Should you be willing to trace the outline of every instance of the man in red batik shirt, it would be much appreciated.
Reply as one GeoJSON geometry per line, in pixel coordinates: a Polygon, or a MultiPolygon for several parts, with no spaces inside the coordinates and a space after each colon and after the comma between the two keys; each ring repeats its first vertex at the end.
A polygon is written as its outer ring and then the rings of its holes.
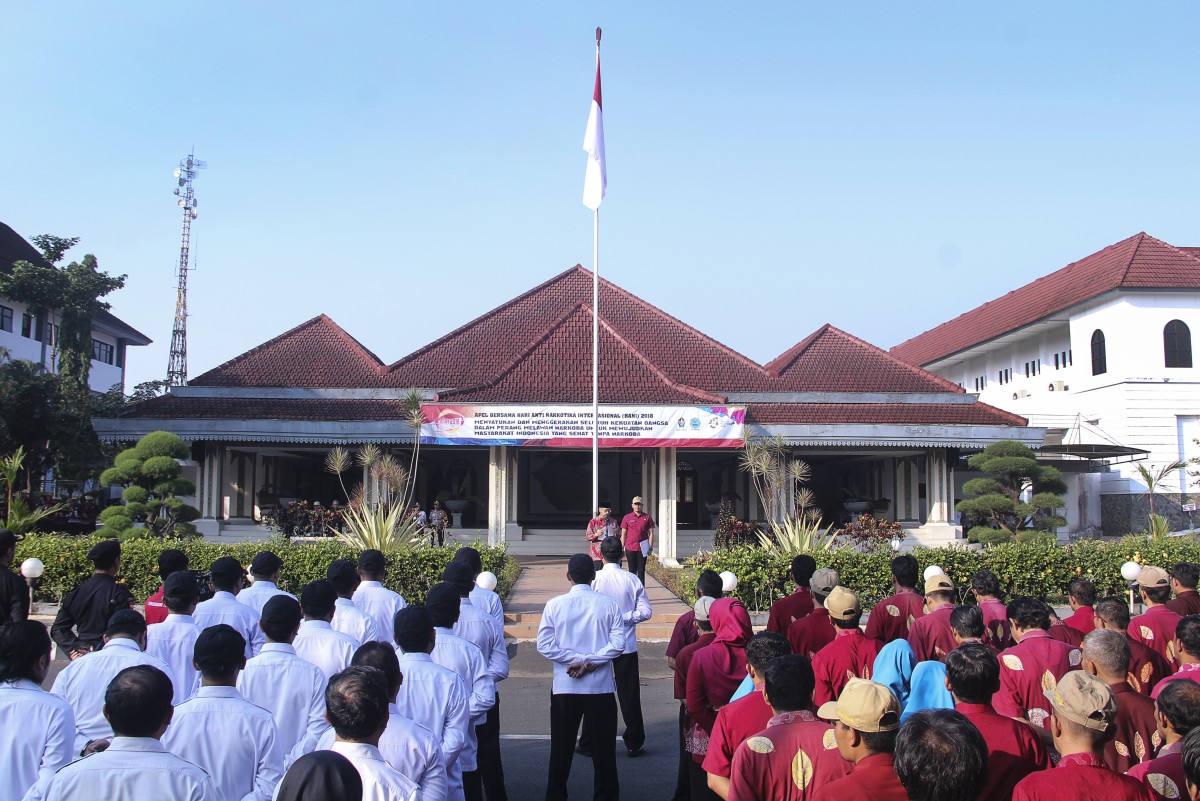
{"type": "Polygon", "coordinates": [[[792,623],[788,630],[787,636],[793,653],[805,656],[811,660],[822,648],[834,639],[835,631],[823,604],[830,592],[838,585],[839,577],[837,571],[827,568],[822,568],[814,572],[810,585],[816,606],[811,614],[792,623]]]}
{"type": "Polygon", "coordinates": [[[837,699],[850,678],[870,679],[875,660],[883,646],[879,641],[865,636],[859,627],[862,613],[857,595],[840,586],[834,588],[823,604],[836,630],[836,638],[813,657],[812,666],[815,677],[814,703],[818,706],[837,699]]]}
{"type": "Polygon", "coordinates": [[[793,557],[788,576],[795,584],[796,588],[793,593],[778,599],[772,604],[765,630],[786,636],[789,627],[794,622],[805,617],[812,612],[815,606],[809,584],[816,567],[815,559],[806,555],[793,557]]]}
{"type": "MultiPolygon", "coordinates": [[[[711,643],[715,638],[709,618],[709,611],[715,599],[706,595],[700,597],[694,605],[692,613],[697,635],[696,641],[683,647],[674,660],[674,697],[680,701],[679,732],[680,762],[677,775],[677,786],[673,801],[688,801],[693,797],[690,789],[693,770],[693,756],[689,748],[688,735],[695,727],[694,721],[688,713],[686,705],[686,683],[688,670],[695,652],[711,643]]],[[[715,576],[719,593],[720,577],[713,571],[704,571],[715,576]]],[[[701,591],[701,583],[698,579],[697,592],[701,591]]]]}
{"type": "Polygon", "coordinates": [[[815,717],[811,711],[814,678],[808,659],[798,655],[786,655],[773,660],[765,670],[764,699],[771,707],[773,714],[764,729],[741,744],[735,752],[731,769],[728,801],[810,801],[821,788],[848,775],[852,766],[839,754],[831,726],[815,717]]]}
{"type": "MultiPolygon", "coordinates": [[[[185,553],[177,549],[164,549],[158,556],[158,573],[163,582],[171,573],[188,570],[189,560],[185,553]]],[[[164,596],[164,585],[160,584],[158,590],[147,598],[145,605],[145,616],[147,624],[155,624],[165,621],[169,613],[165,605],[164,596]]]]}
{"type": "Polygon", "coordinates": [[[912,622],[908,636],[908,641],[914,652],[917,661],[935,660],[944,662],[946,655],[957,646],[950,621],[956,599],[955,588],[950,578],[944,574],[935,574],[925,580],[925,615],[912,622]]]}
{"type": "Polygon", "coordinates": [[[1178,671],[1168,676],[1155,688],[1152,697],[1157,698],[1164,685],[1170,682],[1185,679],[1200,683],[1200,615],[1190,615],[1181,619],[1176,629],[1175,651],[1180,662],[1180,667],[1178,671]]]}
{"type": "Polygon", "coordinates": [[[1095,629],[1094,618],[1094,605],[1096,597],[1096,589],[1094,583],[1085,579],[1076,579],[1070,582],[1068,589],[1069,602],[1074,614],[1062,622],[1085,635],[1095,629]]]}
{"type": "Polygon", "coordinates": [[[647,513],[643,512],[643,500],[641,496],[635,496],[631,502],[632,511],[622,518],[620,535],[625,548],[627,569],[645,583],[645,567],[647,556],[653,549],[653,535],[656,524],[653,518],[647,513]]]}
{"type": "Polygon", "coordinates": [[[920,574],[918,561],[910,555],[901,555],[890,561],[894,594],[878,602],[873,608],[868,618],[865,635],[886,644],[897,639],[906,639],[913,621],[925,614],[925,599],[915,589],[920,574]]]}
{"type": "Polygon", "coordinates": [[[1130,646],[1130,663],[1127,681],[1134,690],[1144,695],[1149,695],[1160,681],[1172,673],[1170,665],[1163,656],[1128,635],[1130,619],[1129,605],[1126,600],[1118,597],[1110,597],[1099,600],[1095,606],[1095,628],[1112,630],[1125,636],[1130,646]]]}
{"type": "Polygon", "coordinates": [[[1082,669],[1091,675],[1095,675],[1107,684],[1117,703],[1113,737],[1104,745],[1103,760],[1108,767],[1120,773],[1124,773],[1153,754],[1162,743],[1154,716],[1154,704],[1150,699],[1134,691],[1124,678],[1128,671],[1128,640],[1116,632],[1098,629],[1084,639],[1082,669]]]}
{"type": "Polygon", "coordinates": [[[863,679],[851,679],[837,701],[822,705],[817,712],[817,717],[834,721],[834,740],[843,759],[854,766],[849,776],[825,785],[816,792],[813,801],[908,801],[908,796],[894,770],[894,752],[897,733],[900,727],[900,704],[889,689],[883,685],[863,679]]]}
{"type": "Polygon", "coordinates": [[[1050,623],[1048,605],[1037,599],[1018,595],[1007,605],[1011,634],[1018,644],[1000,653],[1000,689],[993,698],[993,706],[999,714],[1015,718],[1025,718],[1040,727],[1048,716],[1043,687],[1053,686],[1068,672],[1077,668],[1081,662],[1080,650],[1048,637],[1047,630],[1050,623]]]}
{"type": "Polygon", "coordinates": [[[972,594],[976,597],[980,611],[982,612],[987,633],[987,639],[996,649],[1001,650],[1011,647],[1016,644],[1011,637],[1005,604],[999,598],[1001,590],[998,578],[990,571],[983,568],[972,576],[972,594]]]}
{"type": "Polygon", "coordinates": [[[1135,766],[1128,771],[1128,775],[1143,782],[1159,800],[1180,799],[1186,790],[1182,753],[1182,739],[1192,730],[1200,726],[1200,684],[1176,681],[1165,684],[1156,702],[1155,718],[1164,743],[1157,757],[1135,766]]]}
{"type": "Polygon", "coordinates": [[[1046,704],[1052,708],[1048,725],[1056,750],[1063,756],[1056,768],[1031,774],[1018,783],[1012,797],[1013,801],[1061,801],[1065,797],[1103,801],[1153,801],[1153,795],[1136,780],[1113,771],[1104,764],[1100,752],[1116,717],[1117,703],[1104,681],[1083,671],[1070,671],[1056,687],[1045,691],[1046,704]]]}
{"type": "Polygon", "coordinates": [[[1200,614],[1200,595],[1197,591],[1197,584],[1200,577],[1200,566],[1189,562],[1179,562],[1170,571],[1171,580],[1170,585],[1175,597],[1166,604],[1167,608],[1182,616],[1194,614],[1200,614]]]}
{"type": "Polygon", "coordinates": [[[1146,645],[1166,658],[1173,668],[1178,668],[1178,661],[1174,652],[1175,631],[1181,616],[1171,611],[1165,604],[1171,599],[1170,577],[1162,568],[1147,566],[1142,568],[1137,580],[1145,612],[1131,620],[1129,632],[1132,638],[1146,645]]]}
{"type": "Polygon", "coordinates": [[[955,710],[938,708],[917,711],[906,719],[897,737],[894,761],[896,774],[911,801],[977,801],[990,773],[988,746],[979,730],[963,715],[955,710]]]}

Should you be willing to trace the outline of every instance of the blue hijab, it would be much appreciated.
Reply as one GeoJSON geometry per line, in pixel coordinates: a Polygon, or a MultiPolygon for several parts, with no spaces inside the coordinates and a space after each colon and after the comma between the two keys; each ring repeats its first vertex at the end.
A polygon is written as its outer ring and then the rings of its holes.
{"type": "Polygon", "coordinates": [[[929,709],[954,709],[954,699],[945,686],[946,670],[944,663],[934,660],[919,662],[912,673],[908,703],[904,706],[901,718],[902,723],[916,712],[929,709]]]}
{"type": "Polygon", "coordinates": [[[897,698],[903,708],[909,698],[911,674],[916,663],[915,653],[905,639],[897,639],[884,646],[877,656],[873,666],[872,680],[888,687],[897,698]]]}

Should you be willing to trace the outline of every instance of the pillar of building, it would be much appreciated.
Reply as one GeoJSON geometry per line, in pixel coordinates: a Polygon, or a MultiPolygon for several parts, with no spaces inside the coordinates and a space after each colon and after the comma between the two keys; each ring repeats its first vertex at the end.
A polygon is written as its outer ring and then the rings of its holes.
{"type": "Polygon", "coordinates": [[[510,496],[510,476],[508,448],[504,446],[490,446],[489,451],[488,512],[488,545],[501,545],[505,540],[506,527],[509,517],[508,501],[510,496]]]}
{"type": "Polygon", "coordinates": [[[676,468],[676,448],[658,448],[657,459],[657,507],[655,517],[657,527],[655,538],[657,545],[656,555],[664,566],[675,568],[681,567],[677,559],[678,549],[676,519],[677,511],[676,507],[678,490],[676,468]]]}

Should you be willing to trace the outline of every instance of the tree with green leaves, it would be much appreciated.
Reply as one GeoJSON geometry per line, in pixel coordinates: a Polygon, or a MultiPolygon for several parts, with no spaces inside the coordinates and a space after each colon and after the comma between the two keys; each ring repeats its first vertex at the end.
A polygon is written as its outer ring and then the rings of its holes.
{"type": "Polygon", "coordinates": [[[1062,495],[1067,490],[1059,469],[1039,463],[1031,449],[1015,440],[994,443],[968,459],[970,469],[991,475],[969,480],[963,486],[963,492],[974,497],[958,502],[957,511],[983,521],[983,525],[972,527],[967,538],[974,541],[994,541],[1005,538],[1011,539],[1020,531],[1032,530],[1049,532],[1067,523],[1057,512],[1066,506],[1062,495]]]}
{"type": "Polygon", "coordinates": [[[143,436],[134,447],[121,451],[114,460],[114,466],[101,473],[100,482],[106,486],[120,485],[125,487],[122,495],[125,505],[107,507],[99,516],[104,524],[100,535],[127,539],[139,536],[154,536],[161,537],[194,535],[196,530],[192,522],[199,517],[200,512],[177,497],[193,495],[196,489],[192,481],[182,478],[179,460],[189,458],[190,450],[185,442],[171,432],[157,431],[143,436]],[[135,528],[135,523],[144,523],[144,528],[135,528]]]}

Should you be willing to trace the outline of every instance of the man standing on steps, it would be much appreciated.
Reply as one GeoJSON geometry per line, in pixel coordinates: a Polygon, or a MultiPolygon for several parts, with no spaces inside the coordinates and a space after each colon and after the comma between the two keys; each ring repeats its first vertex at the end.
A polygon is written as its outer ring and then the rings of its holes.
{"type": "Polygon", "coordinates": [[[646,559],[653,546],[653,534],[656,527],[654,519],[642,510],[643,505],[641,496],[635,496],[631,501],[632,511],[624,517],[621,523],[621,538],[624,544],[629,573],[635,574],[644,585],[646,559]],[[646,548],[643,552],[643,542],[646,548]]]}

